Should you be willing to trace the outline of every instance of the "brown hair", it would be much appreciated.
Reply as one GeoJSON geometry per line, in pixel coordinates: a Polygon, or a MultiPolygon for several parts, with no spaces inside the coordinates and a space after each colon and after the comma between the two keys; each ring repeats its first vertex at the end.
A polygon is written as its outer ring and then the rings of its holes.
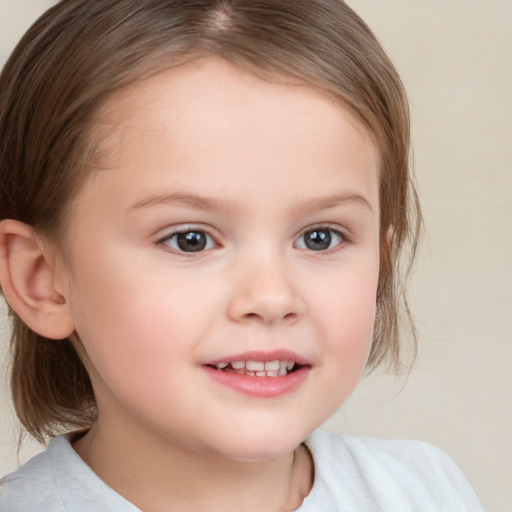
{"type": "MultiPolygon", "coordinates": [[[[412,241],[409,261],[413,259],[421,218],[409,168],[409,118],[407,100],[397,72],[366,24],[342,0],[97,0],[63,0],[48,11],[29,29],[7,62],[0,77],[0,219],[13,218],[28,224],[55,242],[64,238],[67,207],[93,166],[94,137],[98,132],[91,128],[93,116],[111,92],[164,69],[198,57],[217,56],[271,80],[285,77],[321,89],[353,111],[374,137],[380,152],[381,264],[377,296],[378,314],[368,368],[372,369],[386,359],[399,363],[399,303],[411,320],[399,274],[399,256],[407,239],[412,241]]],[[[89,377],[70,340],[49,340],[32,331],[10,310],[13,323],[12,393],[17,414],[26,430],[39,440],[57,433],[90,426],[96,419],[95,399],[89,377]]]]}

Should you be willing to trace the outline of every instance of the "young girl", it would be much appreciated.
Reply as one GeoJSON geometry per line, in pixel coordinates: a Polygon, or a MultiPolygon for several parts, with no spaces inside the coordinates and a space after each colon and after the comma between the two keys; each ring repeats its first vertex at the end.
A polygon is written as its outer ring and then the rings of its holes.
{"type": "Polygon", "coordinates": [[[408,170],[409,136],[407,101],[395,70],[367,26],[340,0],[62,0],[31,27],[5,66],[0,79],[0,282],[13,319],[12,393],[17,413],[27,432],[42,441],[53,437],[46,450],[0,482],[1,512],[194,511],[481,511],[472,489],[454,463],[439,450],[419,442],[381,441],[320,432],[316,429],[345,402],[363,373],[386,360],[398,362],[398,258],[409,236],[414,246],[420,216],[408,170]]]}

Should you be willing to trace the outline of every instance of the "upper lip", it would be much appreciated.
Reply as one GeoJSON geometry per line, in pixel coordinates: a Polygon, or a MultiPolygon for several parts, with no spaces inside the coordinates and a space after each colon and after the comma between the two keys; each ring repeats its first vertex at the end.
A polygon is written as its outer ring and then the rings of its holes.
{"type": "Polygon", "coordinates": [[[242,353],[232,354],[211,360],[204,363],[205,365],[212,366],[222,362],[230,363],[234,361],[252,361],[269,362],[277,360],[282,361],[293,361],[302,366],[310,365],[310,362],[302,356],[292,351],[285,349],[278,349],[274,350],[266,351],[259,350],[247,351],[242,353]]]}

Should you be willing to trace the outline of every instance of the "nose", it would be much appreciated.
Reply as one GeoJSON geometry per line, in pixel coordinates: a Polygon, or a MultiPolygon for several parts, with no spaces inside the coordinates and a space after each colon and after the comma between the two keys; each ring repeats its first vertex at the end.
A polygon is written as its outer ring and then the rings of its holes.
{"type": "Polygon", "coordinates": [[[233,320],[239,322],[253,321],[268,325],[282,323],[293,323],[298,320],[304,311],[304,304],[290,271],[282,261],[274,261],[278,258],[266,258],[256,260],[252,259],[244,265],[239,265],[234,269],[232,294],[228,307],[228,316],[233,320]]]}

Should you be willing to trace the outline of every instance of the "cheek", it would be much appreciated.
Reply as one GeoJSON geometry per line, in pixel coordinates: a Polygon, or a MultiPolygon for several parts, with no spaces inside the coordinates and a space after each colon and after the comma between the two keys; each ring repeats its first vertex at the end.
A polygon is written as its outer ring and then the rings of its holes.
{"type": "Polygon", "coordinates": [[[73,307],[76,329],[94,369],[111,388],[116,388],[127,382],[132,386],[138,381],[149,385],[151,381],[169,377],[170,368],[186,354],[189,360],[193,359],[195,344],[208,323],[207,313],[213,309],[209,299],[187,280],[183,281],[139,272],[132,269],[97,264],[94,275],[84,270],[74,287],[76,291],[73,302],[73,307]]]}
{"type": "Polygon", "coordinates": [[[345,372],[359,374],[364,368],[371,347],[376,311],[376,291],[378,275],[376,271],[348,273],[331,283],[323,298],[319,296],[312,301],[316,306],[316,317],[320,319],[319,323],[326,346],[326,351],[334,361],[343,368],[345,372]]]}
{"type": "Polygon", "coordinates": [[[376,308],[376,272],[362,273],[350,272],[324,282],[323,294],[318,286],[310,290],[309,310],[314,324],[318,362],[317,372],[313,372],[317,382],[305,401],[310,404],[311,417],[323,421],[327,420],[338,408],[344,404],[357,385],[366,366],[371,346],[376,308]]]}

